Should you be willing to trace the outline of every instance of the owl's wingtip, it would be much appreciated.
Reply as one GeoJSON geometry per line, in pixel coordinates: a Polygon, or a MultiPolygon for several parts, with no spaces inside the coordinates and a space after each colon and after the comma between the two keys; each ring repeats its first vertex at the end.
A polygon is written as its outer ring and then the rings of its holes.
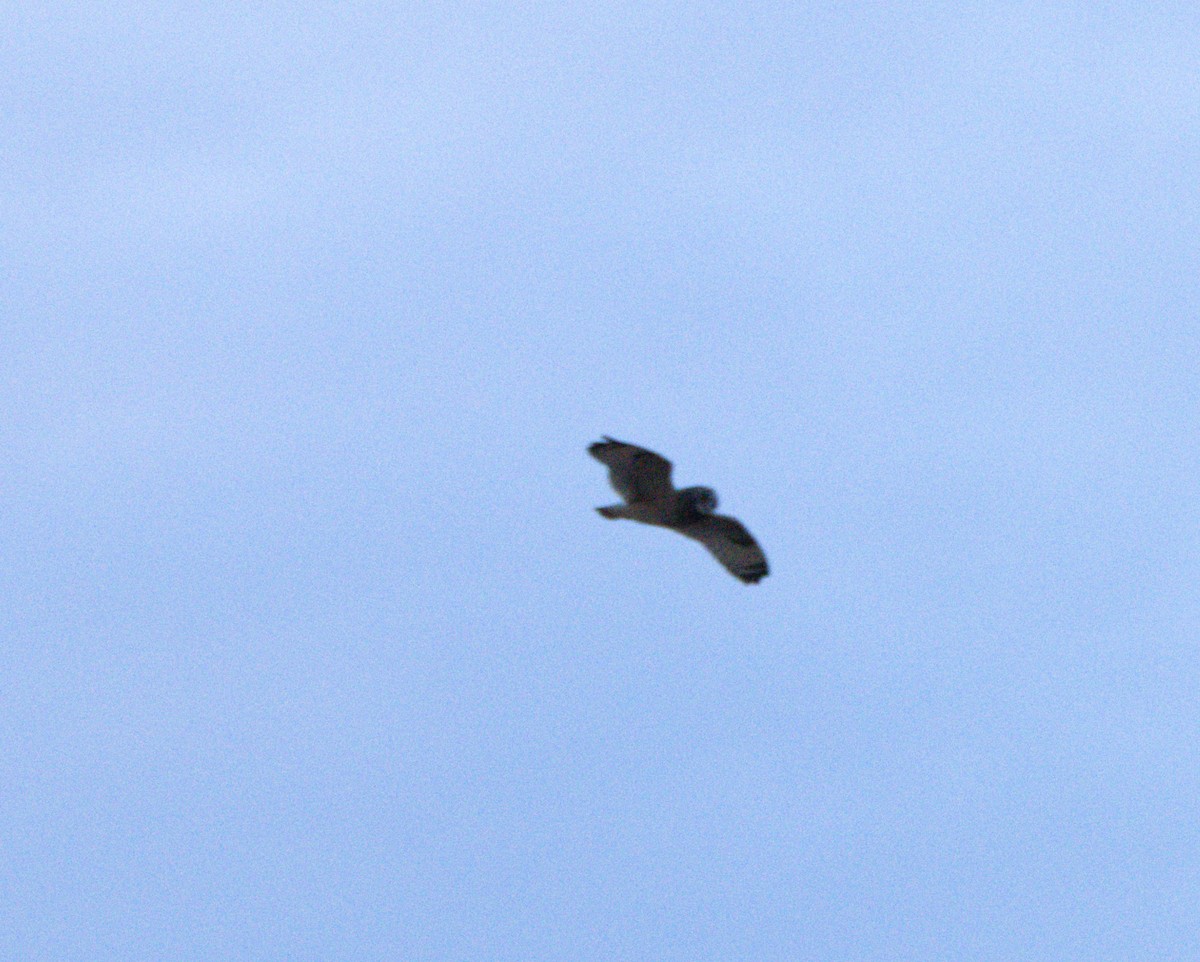
{"type": "Polygon", "coordinates": [[[770,573],[768,568],[765,564],[760,568],[755,568],[738,573],[737,576],[743,583],[750,584],[757,584],[770,573]]]}

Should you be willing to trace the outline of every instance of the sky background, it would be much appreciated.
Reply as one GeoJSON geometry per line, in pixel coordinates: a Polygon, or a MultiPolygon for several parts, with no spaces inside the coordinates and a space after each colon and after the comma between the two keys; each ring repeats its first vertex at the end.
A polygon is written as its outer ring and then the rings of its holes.
{"type": "Polygon", "coordinates": [[[0,958],[111,960],[687,960],[1192,960],[1200,956],[1200,446],[1200,15],[1192,3],[529,3],[4,4],[0,94],[0,958]],[[767,549],[772,576],[747,588],[687,539],[594,514],[614,497],[585,447],[604,433],[654,448],[674,460],[678,483],[712,485],[767,549]]]}

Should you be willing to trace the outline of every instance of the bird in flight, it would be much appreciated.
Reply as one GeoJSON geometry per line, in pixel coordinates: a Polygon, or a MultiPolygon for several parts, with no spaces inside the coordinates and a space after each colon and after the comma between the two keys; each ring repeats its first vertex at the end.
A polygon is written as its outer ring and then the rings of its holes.
{"type": "Polygon", "coordinates": [[[749,531],[735,518],[714,513],[717,507],[716,491],[707,487],[675,488],[671,480],[672,462],[650,450],[605,436],[604,440],[588,446],[589,453],[608,467],[611,486],[624,498],[624,503],[595,509],[603,516],[610,519],[625,518],[673,530],[701,543],[732,574],[745,583],[756,583],[769,573],[765,555],[749,531]]]}

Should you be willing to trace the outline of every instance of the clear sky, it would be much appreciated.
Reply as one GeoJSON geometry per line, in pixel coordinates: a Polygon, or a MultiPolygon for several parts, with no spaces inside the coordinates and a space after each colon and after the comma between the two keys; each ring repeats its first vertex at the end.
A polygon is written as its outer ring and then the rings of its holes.
{"type": "Polygon", "coordinates": [[[303,3],[6,5],[0,40],[0,738],[0,958],[18,960],[397,960],[401,962],[997,960],[1159,962],[1200,958],[1200,193],[1200,13],[1194,3],[303,3]],[[614,497],[585,446],[605,433],[664,452],[682,484],[710,484],[767,548],[772,576],[747,588],[685,538],[594,514],[614,497]]]}

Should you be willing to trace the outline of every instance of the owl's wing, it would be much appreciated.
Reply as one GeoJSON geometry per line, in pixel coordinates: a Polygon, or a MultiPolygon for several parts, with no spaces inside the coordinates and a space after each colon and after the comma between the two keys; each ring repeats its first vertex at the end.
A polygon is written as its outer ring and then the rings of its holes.
{"type": "Polygon", "coordinates": [[[675,529],[686,536],[700,542],[732,574],[745,583],[756,583],[769,573],[768,563],[763,551],[751,534],[737,519],[722,515],[709,515],[695,522],[675,529]]]}
{"type": "Polygon", "coordinates": [[[590,454],[609,468],[609,480],[613,487],[627,503],[642,501],[652,501],[667,497],[675,493],[671,480],[672,463],[652,451],[605,436],[605,440],[591,445],[588,449],[590,454]]]}

